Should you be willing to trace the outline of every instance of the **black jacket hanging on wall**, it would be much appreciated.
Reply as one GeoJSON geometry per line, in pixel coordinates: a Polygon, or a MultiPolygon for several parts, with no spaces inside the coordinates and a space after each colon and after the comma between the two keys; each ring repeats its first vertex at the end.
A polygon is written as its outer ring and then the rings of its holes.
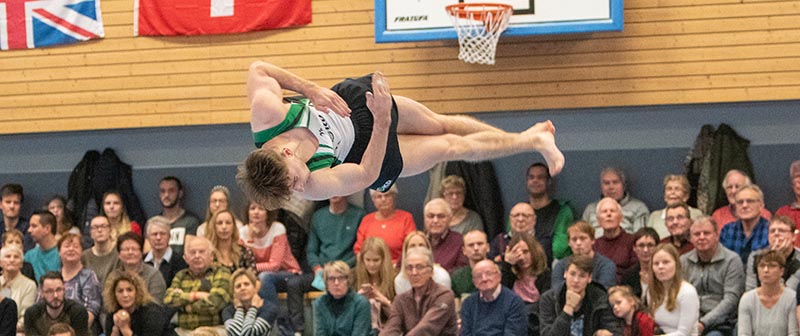
{"type": "Polygon", "coordinates": [[[89,209],[101,209],[102,197],[105,192],[113,190],[118,191],[122,196],[125,208],[131,220],[141,223],[145,223],[147,219],[137,195],[134,191],[132,177],[132,167],[119,159],[113,149],[107,147],[101,154],[95,150],[88,150],[82,159],[73,170],[70,176],[68,186],[68,207],[75,213],[76,223],[84,233],[88,233],[87,223],[95,213],[89,209]]]}

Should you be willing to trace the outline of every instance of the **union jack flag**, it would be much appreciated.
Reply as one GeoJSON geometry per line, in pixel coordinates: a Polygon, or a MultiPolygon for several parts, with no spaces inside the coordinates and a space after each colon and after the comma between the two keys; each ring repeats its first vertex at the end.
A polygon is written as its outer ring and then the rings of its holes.
{"type": "Polygon", "coordinates": [[[0,50],[33,48],[72,43],[103,37],[104,33],[100,10],[99,0],[0,0],[0,50]]]}

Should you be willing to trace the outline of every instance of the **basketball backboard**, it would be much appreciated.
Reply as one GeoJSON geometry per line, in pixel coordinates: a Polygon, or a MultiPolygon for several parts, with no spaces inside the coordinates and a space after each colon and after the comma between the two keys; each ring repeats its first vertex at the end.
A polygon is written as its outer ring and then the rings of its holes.
{"type": "Polygon", "coordinates": [[[447,5],[463,2],[488,2],[508,4],[514,6],[514,14],[511,18],[509,26],[502,36],[573,33],[618,30],[622,30],[623,22],[623,0],[499,0],[489,1],[467,0],[375,0],[375,24],[376,42],[404,42],[449,39],[457,38],[451,19],[445,9],[447,5]]]}

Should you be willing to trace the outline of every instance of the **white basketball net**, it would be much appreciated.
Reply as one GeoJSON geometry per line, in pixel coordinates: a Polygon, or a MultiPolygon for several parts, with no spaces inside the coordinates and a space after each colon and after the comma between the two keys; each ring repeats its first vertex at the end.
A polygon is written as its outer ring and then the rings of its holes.
{"type": "Polygon", "coordinates": [[[459,53],[459,59],[465,62],[491,65],[495,64],[496,47],[500,36],[507,27],[513,10],[504,6],[489,4],[474,4],[460,7],[449,7],[448,11],[453,21],[456,32],[457,31],[460,48],[459,53]]]}

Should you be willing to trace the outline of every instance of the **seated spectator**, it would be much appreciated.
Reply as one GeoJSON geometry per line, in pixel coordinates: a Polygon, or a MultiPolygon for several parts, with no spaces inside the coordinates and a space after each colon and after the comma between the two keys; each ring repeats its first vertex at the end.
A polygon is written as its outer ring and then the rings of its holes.
{"type": "Polygon", "coordinates": [[[58,271],[61,267],[60,259],[58,254],[57,241],[55,238],[56,228],[56,221],[54,216],[47,210],[38,210],[33,213],[30,219],[29,233],[36,243],[35,247],[27,251],[24,256],[25,260],[33,266],[35,277],[39,278],[47,272],[52,271],[58,271]]]}
{"type": "Polygon", "coordinates": [[[27,308],[34,304],[36,297],[36,284],[33,280],[21,275],[20,270],[22,263],[22,249],[21,245],[7,244],[0,251],[0,264],[3,268],[3,272],[0,276],[0,295],[7,297],[15,301],[17,312],[17,329],[22,331],[24,324],[24,314],[27,308]]]}
{"type": "Polygon", "coordinates": [[[170,315],[166,314],[164,308],[153,300],[148,291],[143,279],[134,273],[115,270],[109,276],[106,282],[106,287],[103,292],[104,305],[107,314],[105,324],[106,328],[105,335],[110,336],[140,335],[147,336],[165,336],[172,335],[169,321],[170,315]]]}
{"type": "Polygon", "coordinates": [[[454,305],[454,297],[451,290],[433,281],[433,256],[430,250],[422,247],[416,247],[407,250],[403,262],[403,271],[411,285],[412,289],[399,294],[393,302],[391,315],[380,335],[457,335],[457,322],[454,305]]]}
{"type": "Polygon", "coordinates": [[[16,334],[17,330],[18,315],[16,302],[0,290],[0,335],[7,336],[12,336],[16,334]]]}
{"type": "Polygon", "coordinates": [[[322,336],[329,335],[359,335],[366,336],[370,334],[371,328],[369,313],[370,305],[365,297],[354,292],[350,287],[350,268],[344,261],[334,261],[325,265],[323,272],[323,278],[325,282],[326,294],[320,297],[314,301],[314,335],[322,336]]]}
{"type": "Polygon", "coordinates": [[[212,264],[212,245],[205,237],[190,237],[185,247],[184,257],[189,267],[179,272],[172,281],[172,285],[167,289],[164,304],[178,310],[178,327],[176,331],[180,336],[191,335],[191,330],[203,326],[214,326],[221,332],[225,332],[220,319],[220,312],[231,300],[230,272],[227,268],[212,264]]]}
{"type": "Polygon", "coordinates": [[[513,206],[510,211],[509,216],[510,232],[498,234],[490,243],[490,250],[488,257],[496,262],[500,262],[513,235],[517,233],[526,233],[535,235],[535,229],[537,218],[534,210],[529,203],[521,202],[513,206]]]}
{"type": "MultiPolygon", "coordinates": [[[[322,280],[322,269],[326,263],[337,260],[342,260],[350,266],[355,266],[356,258],[353,250],[359,224],[365,214],[364,210],[348,203],[347,196],[337,196],[329,198],[329,205],[314,212],[311,219],[311,226],[306,247],[306,257],[313,273],[307,272],[290,278],[287,284],[287,291],[288,301],[296,302],[299,308],[303,301],[304,293],[314,290],[312,286],[315,276],[322,280]]],[[[294,315],[299,328],[294,331],[301,333],[305,330],[304,325],[305,321],[304,314],[294,315]]]]}
{"type": "MultiPolygon", "coordinates": [[[[204,222],[199,225],[197,229],[196,235],[205,237],[206,228],[209,225],[212,218],[218,211],[227,210],[232,208],[229,204],[230,194],[229,190],[226,186],[218,185],[212,188],[210,192],[207,211],[204,222]]],[[[237,229],[241,230],[244,225],[238,218],[234,218],[237,229]]]]}
{"type": "MultiPolygon", "coordinates": [[[[6,246],[10,244],[18,246],[21,252],[23,249],[23,234],[15,229],[11,229],[3,233],[1,239],[2,243],[0,246],[6,246]]],[[[29,262],[22,260],[22,266],[20,271],[22,275],[33,281],[35,286],[36,281],[34,272],[33,267],[29,262]]],[[[0,263],[0,274],[2,274],[3,267],[0,263]]]]}
{"type": "Polygon", "coordinates": [[[603,235],[598,238],[594,243],[594,250],[598,253],[607,257],[615,263],[616,267],[616,283],[620,282],[623,277],[627,276],[638,263],[633,249],[634,241],[633,235],[624,231],[621,227],[622,213],[622,208],[614,199],[608,198],[604,198],[598,203],[597,216],[597,220],[600,226],[603,230],[603,235]]]}
{"type": "Polygon", "coordinates": [[[141,236],[142,234],[141,226],[136,222],[131,220],[127,213],[121,194],[115,191],[109,191],[104,193],[102,203],[102,210],[101,214],[105,215],[108,219],[111,226],[111,238],[113,242],[116,238],[125,233],[131,231],[141,236]]]}
{"type": "Polygon", "coordinates": [[[182,256],[186,237],[195,235],[200,222],[197,216],[188,211],[183,207],[184,191],[182,183],[176,176],[165,176],[159,182],[159,197],[162,208],[160,215],[166,218],[171,225],[170,236],[170,246],[174,252],[182,256]]]}
{"type": "MultiPolygon", "coordinates": [[[[744,172],[734,169],[727,172],[722,182],[722,186],[725,191],[729,204],[716,209],[712,214],[712,218],[718,223],[720,232],[727,223],[734,222],[739,219],[736,209],[735,195],[741,187],[752,184],[751,179],[744,172]]],[[[771,217],[771,214],[765,207],[761,211],[760,216],[766,218],[768,221],[771,217]]]]}
{"type": "Polygon", "coordinates": [[[699,305],[698,295],[694,287],[689,283],[683,280],[681,262],[677,249],[672,244],[661,244],[656,247],[652,259],[652,282],[648,288],[649,307],[653,312],[654,320],[666,335],[683,336],[698,335],[699,305]]]}
{"type": "Polygon", "coordinates": [[[473,292],[475,288],[472,276],[472,269],[476,263],[486,259],[489,248],[486,233],[481,230],[473,230],[465,234],[463,238],[464,241],[462,249],[469,262],[469,264],[456,270],[451,276],[452,288],[457,299],[464,298],[473,292]]]}
{"type": "MultiPolygon", "coordinates": [[[[539,314],[541,329],[540,335],[620,335],[619,323],[613,314],[604,287],[593,282],[594,262],[587,254],[576,254],[561,261],[567,263],[566,272],[562,273],[564,280],[543,294],[539,303],[539,314]]],[[[587,222],[578,221],[586,224],[589,229],[593,229],[587,222]]]]}
{"type": "MultiPolygon", "coordinates": [[[[431,250],[431,246],[425,234],[419,231],[414,231],[407,235],[402,247],[402,258],[400,267],[400,271],[394,279],[394,287],[397,294],[403,293],[413,288],[406,273],[405,272],[405,260],[407,251],[415,247],[420,247],[431,250]]],[[[451,280],[448,272],[443,268],[437,264],[433,264],[433,268],[432,277],[435,282],[449,289],[451,288],[451,280]]]]}
{"type": "Polygon", "coordinates": [[[540,295],[550,288],[551,277],[544,252],[541,246],[531,234],[515,234],[510,245],[507,249],[504,260],[500,265],[502,276],[502,285],[510,289],[525,302],[528,307],[539,301],[540,295]]]}
{"type": "MultiPolygon", "coordinates": [[[[649,214],[649,210],[643,202],[633,197],[627,192],[628,182],[624,173],[620,168],[608,167],[602,170],[600,176],[602,198],[611,198],[619,203],[622,209],[622,217],[620,226],[624,231],[632,234],[642,227],[645,227],[649,214]]],[[[596,238],[598,238],[603,235],[603,230],[597,230],[600,227],[597,219],[598,202],[593,202],[586,207],[582,217],[583,220],[591,224],[596,230],[596,238]]]]}
{"type": "Polygon", "coordinates": [[[90,234],[94,244],[91,248],[84,251],[81,258],[82,264],[87,268],[93,270],[99,279],[105,279],[110,272],[117,267],[119,260],[119,255],[116,248],[116,242],[111,240],[111,227],[107,217],[99,215],[92,218],[90,222],[90,234]]]}
{"type": "Polygon", "coordinates": [[[61,271],[62,278],[64,279],[64,297],[75,301],[81,304],[87,310],[88,318],[87,324],[94,335],[99,335],[101,330],[98,318],[102,307],[102,288],[98,278],[92,270],[84,268],[80,260],[82,252],[81,236],[73,233],[65,233],[58,242],[58,248],[62,266],[61,271]]]}
{"type": "Polygon", "coordinates": [[[751,253],[746,264],[746,273],[745,290],[748,291],[760,286],[757,276],[757,267],[759,258],[768,251],[772,250],[777,251],[780,255],[784,257],[784,271],[782,279],[786,287],[791,289],[796,288],[800,282],[800,252],[795,249],[793,245],[795,238],[795,224],[790,217],[781,215],[777,215],[770,221],[768,238],[769,246],[770,247],[751,253]]]}
{"type": "MultiPolygon", "coordinates": [[[[569,244],[574,256],[577,255],[583,255],[587,256],[593,260],[592,272],[590,272],[592,277],[592,282],[607,288],[616,285],[616,266],[611,260],[600,254],[595,252],[593,248],[595,237],[594,229],[591,225],[584,221],[579,220],[572,224],[568,229],[569,244]]],[[[564,275],[569,265],[568,261],[565,259],[560,261],[553,267],[553,271],[551,277],[551,288],[557,287],[563,284],[564,280],[564,275]]]]}
{"type": "Polygon", "coordinates": [[[57,233],[56,235],[58,239],[64,234],[68,232],[74,233],[80,235],[81,233],[80,228],[74,225],[72,214],[66,207],[67,200],[64,196],[56,195],[48,199],[45,203],[43,208],[47,209],[49,211],[56,217],[57,227],[57,233]]]}
{"type": "Polygon", "coordinates": [[[267,335],[274,328],[278,313],[276,306],[269,305],[265,305],[263,300],[257,294],[260,284],[253,272],[249,269],[238,269],[231,277],[233,298],[232,303],[225,307],[221,315],[228,335],[247,336],[254,336],[267,335]]]}
{"type": "Polygon", "coordinates": [[[655,331],[655,323],[650,315],[643,311],[643,307],[638,295],[634,294],[628,286],[614,286],[609,289],[608,299],[613,309],[614,314],[620,321],[623,326],[623,335],[653,336],[655,331]]]}
{"type": "Polygon", "coordinates": [[[452,215],[448,224],[449,229],[462,235],[473,230],[484,230],[482,218],[477,212],[464,207],[466,187],[466,184],[463,178],[457,175],[449,175],[442,180],[441,185],[442,192],[441,197],[446,200],[450,208],[452,215]]]}
{"type": "Polygon", "coordinates": [[[50,336],[75,336],[76,334],[74,329],[68,325],[64,323],[57,323],[50,327],[48,334],[50,336]]]}
{"type": "Polygon", "coordinates": [[[665,211],[666,215],[665,222],[670,235],[662,239],[660,243],[670,243],[674,245],[681,255],[683,255],[695,248],[694,247],[690,240],[690,234],[689,229],[695,217],[691,217],[688,205],[682,203],[678,203],[673,205],[669,205],[665,211]]]}
{"type": "Polygon", "coordinates": [[[444,199],[436,198],[428,202],[424,208],[424,227],[428,238],[431,243],[435,262],[450,273],[456,269],[464,266],[468,264],[466,258],[463,254],[462,249],[463,238],[461,234],[448,228],[448,224],[452,215],[448,204],[444,199]]]}
{"type": "Polygon", "coordinates": [[[300,281],[302,272],[298,263],[291,251],[284,225],[277,221],[277,211],[268,211],[260,205],[254,202],[250,202],[248,210],[248,224],[242,230],[240,239],[252,250],[255,256],[256,268],[259,273],[260,285],[259,296],[269,305],[278,305],[277,292],[288,292],[286,297],[292,299],[287,302],[287,306],[292,319],[294,330],[303,330],[304,317],[303,296],[300,286],[289,286],[289,282],[300,281]]]}
{"type": "Polygon", "coordinates": [[[567,229],[574,221],[574,213],[569,200],[550,198],[552,180],[547,164],[537,162],[528,167],[526,178],[526,186],[529,202],[535,211],[537,217],[535,229],[536,240],[540,242],[548,257],[548,265],[553,265],[555,260],[563,259],[571,254],[568,244],[567,229]]]}
{"type": "Polygon", "coordinates": [[[358,256],[354,276],[353,289],[368,299],[371,307],[370,312],[372,329],[379,332],[388,319],[391,312],[391,305],[395,295],[394,281],[395,275],[395,269],[391,262],[391,254],[388,248],[381,238],[377,237],[370,237],[365,240],[361,252],[358,256]]]}
{"type": "MultiPolygon", "coordinates": [[[[687,202],[689,198],[691,189],[690,183],[686,177],[682,175],[669,174],[664,177],[664,200],[667,207],[687,202]]],[[[670,234],[665,220],[667,208],[651,212],[646,226],[655,229],[660,237],[668,237],[670,234]]],[[[691,218],[698,218],[703,215],[701,210],[687,206],[689,210],[687,217],[691,218]]]]}
{"type": "Polygon", "coordinates": [[[166,218],[162,216],[154,216],[147,221],[146,228],[146,236],[151,248],[144,258],[144,263],[153,267],[160,272],[166,284],[170,285],[175,275],[178,272],[188,267],[182,256],[175,252],[169,245],[169,239],[170,225],[166,218]]]}
{"type": "Polygon", "coordinates": [[[24,320],[24,331],[26,336],[41,336],[48,335],[51,326],[58,323],[64,323],[73,327],[77,336],[86,336],[90,335],[88,327],[88,314],[86,309],[79,303],[73,300],[65,298],[65,291],[63,279],[60,272],[55,271],[49,271],[40,278],[40,286],[41,300],[30,307],[26,310],[24,320]]]}
{"type": "Polygon", "coordinates": [[[750,290],[743,295],[739,304],[738,313],[738,335],[798,335],[798,322],[796,316],[796,294],[794,290],[785,287],[782,283],[782,276],[784,272],[785,258],[781,253],[774,249],[763,254],[759,259],[757,266],[760,285],[757,289],[750,290]]]}
{"type": "Polygon", "coordinates": [[[769,220],[760,215],[764,207],[763,200],[763,193],[759,187],[755,185],[747,185],[740,188],[735,195],[737,215],[739,219],[737,221],[726,224],[722,230],[720,236],[721,243],[727,248],[739,255],[743,263],[746,263],[751,252],[767,247],[769,246],[768,238],[769,220]]]}
{"type": "Polygon", "coordinates": [[[403,242],[409,233],[416,230],[416,225],[411,214],[407,211],[396,209],[396,198],[399,190],[396,183],[389,190],[383,193],[370,189],[369,194],[376,211],[368,214],[363,218],[357,232],[357,239],[354,245],[354,251],[356,254],[360,253],[364,240],[370,237],[380,237],[388,246],[392,254],[392,260],[393,264],[397,264],[401,256],[403,242]]]}
{"type": "Polygon", "coordinates": [[[680,257],[683,278],[694,287],[700,300],[700,318],[697,327],[698,331],[707,335],[719,335],[731,333],[735,322],[736,306],[744,289],[744,276],[743,265],[737,255],[720,244],[718,240],[716,225],[710,217],[702,217],[692,224],[690,231],[692,240],[696,249],[680,257]]]}
{"type": "Polygon", "coordinates": [[[24,199],[23,187],[19,184],[9,183],[0,187],[0,212],[2,212],[2,216],[0,216],[0,233],[4,233],[12,229],[16,229],[23,234],[23,251],[26,252],[34,247],[35,243],[29,232],[29,220],[19,215],[24,199]]]}
{"type": "Polygon", "coordinates": [[[204,236],[211,241],[214,248],[214,262],[226,267],[232,272],[240,268],[255,270],[255,257],[253,251],[249,249],[240,243],[240,236],[238,228],[236,224],[237,220],[233,213],[228,210],[219,210],[212,216],[208,230],[204,236]]]}
{"type": "MultiPolygon", "coordinates": [[[[775,214],[790,217],[796,224],[800,223],[800,160],[795,160],[790,166],[790,178],[794,197],[794,201],[791,203],[783,206],[778,209],[775,214]]],[[[795,236],[794,246],[800,248],[800,234],[795,236]]]]}
{"type": "Polygon", "coordinates": [[[308,243],[306,251],[309,264],[316,273],[321,271],[326,263],[337,260],[342,260],[352,267],[356,266],[356,254],[352,251],[357,238],[357,230],[362,219],[365,215],[365,211],[361,208],[348,203],[347,196],[337,196],[329,199],[329,206],[318,209],[312,216],[308,243]]]}
{"type": "MultiPolygon", "coordinates": [[[[527,318],[522,300],[508,288],[500,284],[500,271],[495,263],[489,260],[484,260],[476,263],[472,270],[473,274],[474,284],[478,291],[465,299],[461,306],[461,335],[479,335],[484,336],[501,335],[529,335],[527,318]]],[[[542,262],[547,263],[545,258],[542,262]]]]}
{"type": "Polygon", "coordinates": [[[123,234],[117,238],[117,250],[119,257],[118,269],[135,273],[141,277],[145,282],[147,286],[148,293],[152,296],[154,301],[159,304],[163,303],[167,286],[160,272],[151,266],[143,263],[143,251],[144,245],[142,237],[134,232],[130,231],[123,234]]]}
{"type": "Polygon", "coordinates": [[[650,282],[650,264],[653,252],[659,241],[658,233],[653,228],[642,228],[634,234],[634,252],[637,254],[638,264],[622,279],[621,284],[630,287],[632,292],[639,298],[644,299],[644,295],[650,282]]]}

